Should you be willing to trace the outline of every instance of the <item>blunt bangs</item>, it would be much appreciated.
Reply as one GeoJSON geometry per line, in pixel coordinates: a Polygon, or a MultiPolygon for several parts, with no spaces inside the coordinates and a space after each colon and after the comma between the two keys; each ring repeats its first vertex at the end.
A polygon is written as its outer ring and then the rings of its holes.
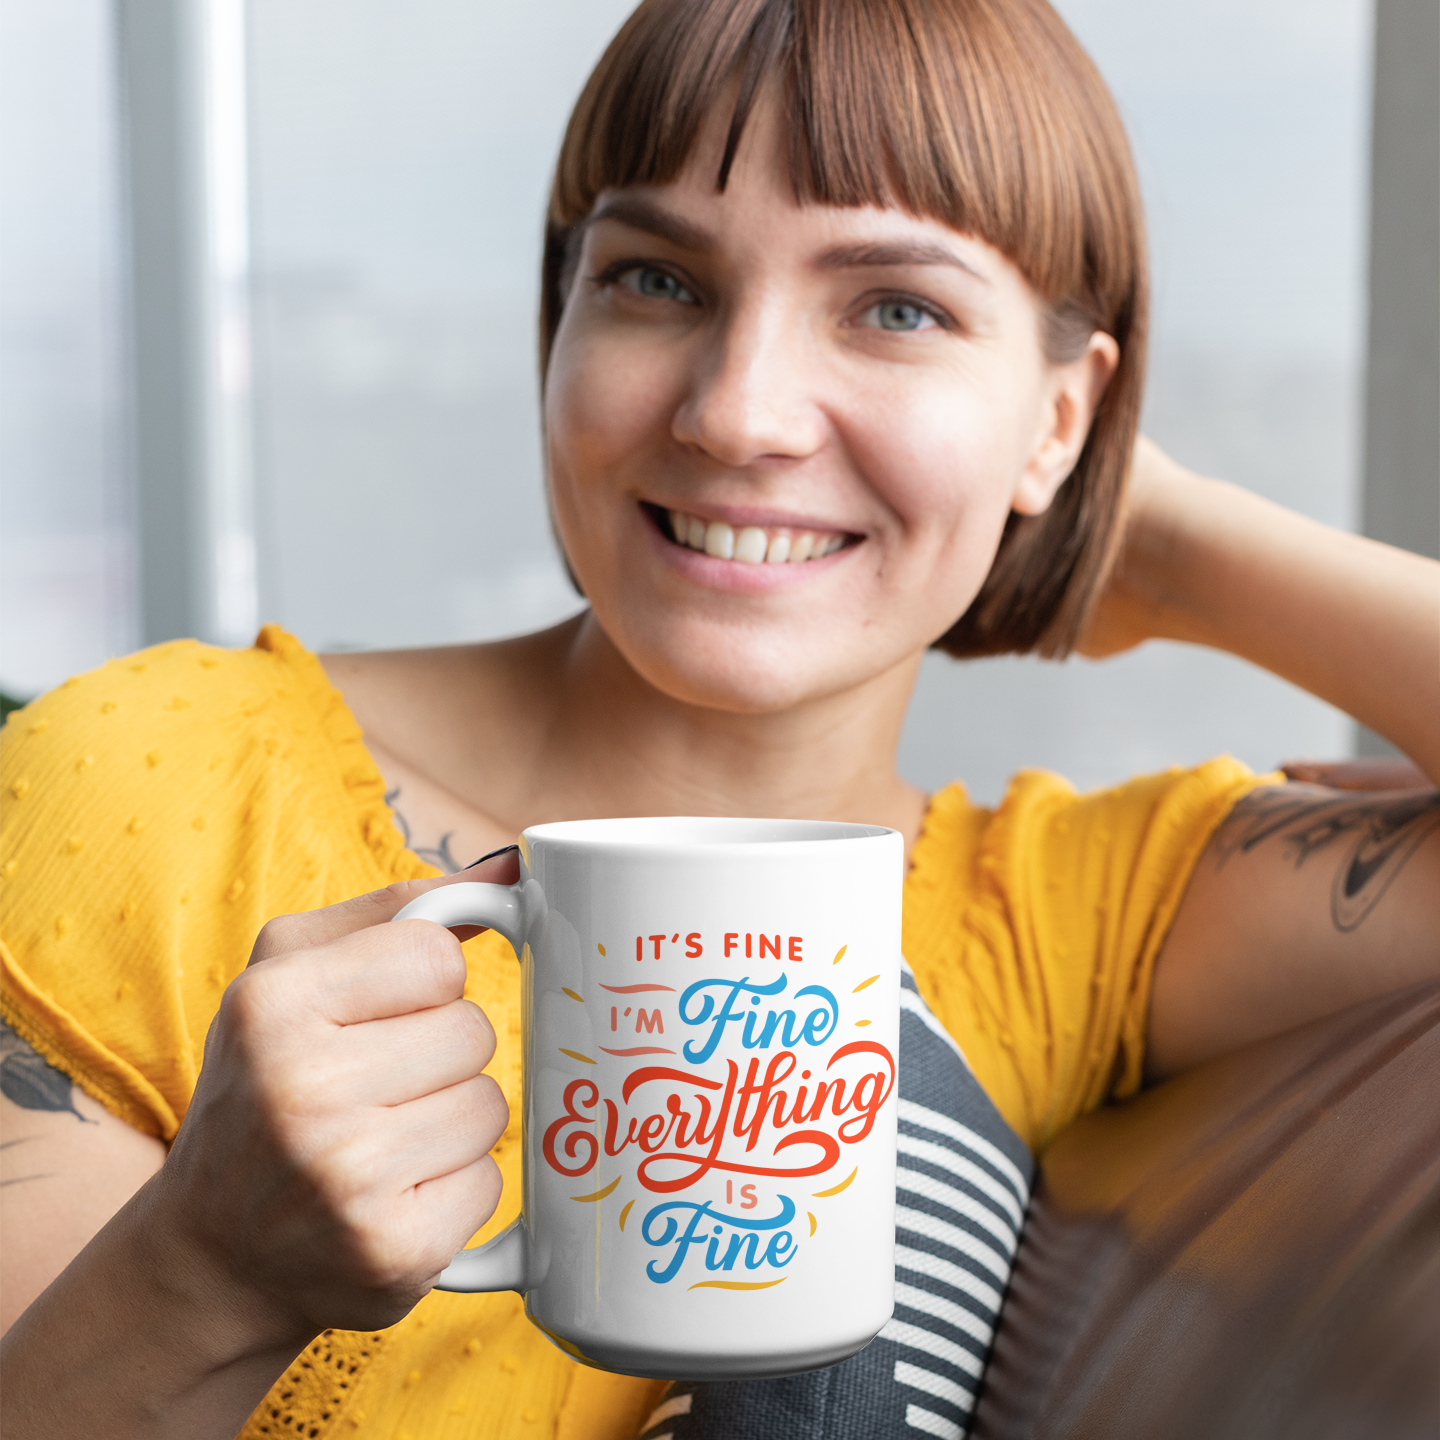
{"type": "Polygon", "coordinates": [[[568,286],[579,227],[604,189],[673,182],[686,165],[705,119],[719,104],[731,106],[730,128],[715,184],[721,191],[761,89],[774,91],[789,144],[789,176],[798,203],[895,207],[986,241],[1017,265],[1042,302],[1045,353],[1056,363],[1078,357],[1096,329],[1115,337],[1121,354],[1076,467],[1044,515],[1011,515],[992,569],[971,607],[935,644],[957,656],[1033,651],[1058,658],[1073,647],[1113,558],[1142,390],[1147,291],[1143,218],[1128,144],[1111,96],[1085,52],[1045,0],[644,0],[614,38],[577,101],[559,155],[547,218],[541,312],[542,381],[568,286]]]}

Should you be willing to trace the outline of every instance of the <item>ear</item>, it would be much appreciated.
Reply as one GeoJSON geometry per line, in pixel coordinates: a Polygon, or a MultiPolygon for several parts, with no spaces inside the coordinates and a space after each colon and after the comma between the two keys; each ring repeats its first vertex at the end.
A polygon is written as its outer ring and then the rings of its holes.
{"type": "Polygon", "coordinates": [[[1023,515],[1037,515],[1049,508],[1058,490],[1074,469],[1089,433],[1095,412],[1119,361],[1119,347],[1111,335],[1096,331],[1091,335],[1083,353],[1072,361],[1049,365],[1042,389],[1038,436],[1012,497],[1012,509],[1023,515]]]}

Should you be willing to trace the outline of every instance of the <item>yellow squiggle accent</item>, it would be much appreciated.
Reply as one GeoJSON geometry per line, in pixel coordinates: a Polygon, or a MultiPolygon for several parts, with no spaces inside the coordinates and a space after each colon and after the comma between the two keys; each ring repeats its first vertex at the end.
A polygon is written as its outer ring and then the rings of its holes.
{"type": "Polygon", "coordinates": [[[562,992],[577,1002],[583,1003],[583,997],[574,990],[567,987],[562,987],[562,992]]]}
{"type": "Polygon", "coordinates": [[[879,973],[870,977],[859,984],[852,990],[852,993],[857,993],[863,990],[880,978],[879,973]]]}
{"type": "Polygon", "coordinates": [[[607,953],[603,944],[597,944],[597,948],[600,954],[604,957],[607,953]]]}
{"type": "Polygon", "coordinates": [[[768,1282],[747,1282],[713,1281],[697,1282],[688,1287],[689,1290],[700,1288],[716,1288],[740,1291],[751,1291],[769,1288],[784,1282],[787,1276],[780,1279],[768,1282]]]}
{"type": "Polygon", "coordinates": [[[855,1023],[857,1027],[866,1027],[872,1023],[869,1019],[856,1021],[855,1023]]]}
{"type": "Polygon", "coordinates": [[[816,1232],[818,1222],[815,1216],[812,1212],[807,1212],[810,1223],[810,1233],[812,1238],[816,1232]]]}
{"type": "Polygon", "coordinates": [[[848,944],[846,945],[842,945],[832,961],[832,964],[838,964],[841,959],[845,954],[848,948],[848,944]]]}
{"type": "Polygon", "coordinates": [[[595,1202],[608,1196],[616,1189],[620,1182],[621,1176],[617,1176],[613,1181],[603,1188],[593,1193],[569,1198],[579,1202],[595,1202]]]}
{"type": "Polygon", "coordinates": [[[843,1191],[851,1184],[858,1172],[858,1165],[845,1180],[831,1188],[820,1192],[812,1192],[815,1198],[825,1198],[833,1196],[843,1191]]]}
{"type": "Polygon", "coordinates": [[[557,1047],[561,1053],[569,1057],[592,1065],[597,1063],[594,1059],[578,1052],[561,1047],[557,1047]]]}
{"type": "Polygon", "coordinates": [[[619,1220],[619,1228],[623,1233],[629,1212],[635,1202],[632,1200],[627,1202],[620,1213],[619,1220]]]}

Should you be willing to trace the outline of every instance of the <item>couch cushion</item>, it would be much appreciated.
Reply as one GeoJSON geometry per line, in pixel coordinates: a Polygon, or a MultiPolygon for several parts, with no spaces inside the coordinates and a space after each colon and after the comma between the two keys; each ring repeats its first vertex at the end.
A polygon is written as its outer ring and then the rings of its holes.
{"type": "Polygon", "coordinates": [[[1251,1440],[1403,1440],[1440,1435],[1440,984],[1428,982],[1246,1048],[1073,1124],[1045,1156],[973,1431],[989,1440],[1097,1437],[1251,1440]]]}

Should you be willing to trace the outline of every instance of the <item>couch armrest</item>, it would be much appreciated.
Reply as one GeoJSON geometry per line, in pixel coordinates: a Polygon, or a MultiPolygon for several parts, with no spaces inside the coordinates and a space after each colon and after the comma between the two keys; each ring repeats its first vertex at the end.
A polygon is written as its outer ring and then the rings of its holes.
{"type": "Polygon", "coordinates": [[[1127,1440],[1415,1440],[1440,1434],[1440,1035],[1440,983],[1428,982],[1233,1053],[1073,1124],[1046,1153],[972,1433],[987,1440],[1123,1437],[1127,1440]]]}

